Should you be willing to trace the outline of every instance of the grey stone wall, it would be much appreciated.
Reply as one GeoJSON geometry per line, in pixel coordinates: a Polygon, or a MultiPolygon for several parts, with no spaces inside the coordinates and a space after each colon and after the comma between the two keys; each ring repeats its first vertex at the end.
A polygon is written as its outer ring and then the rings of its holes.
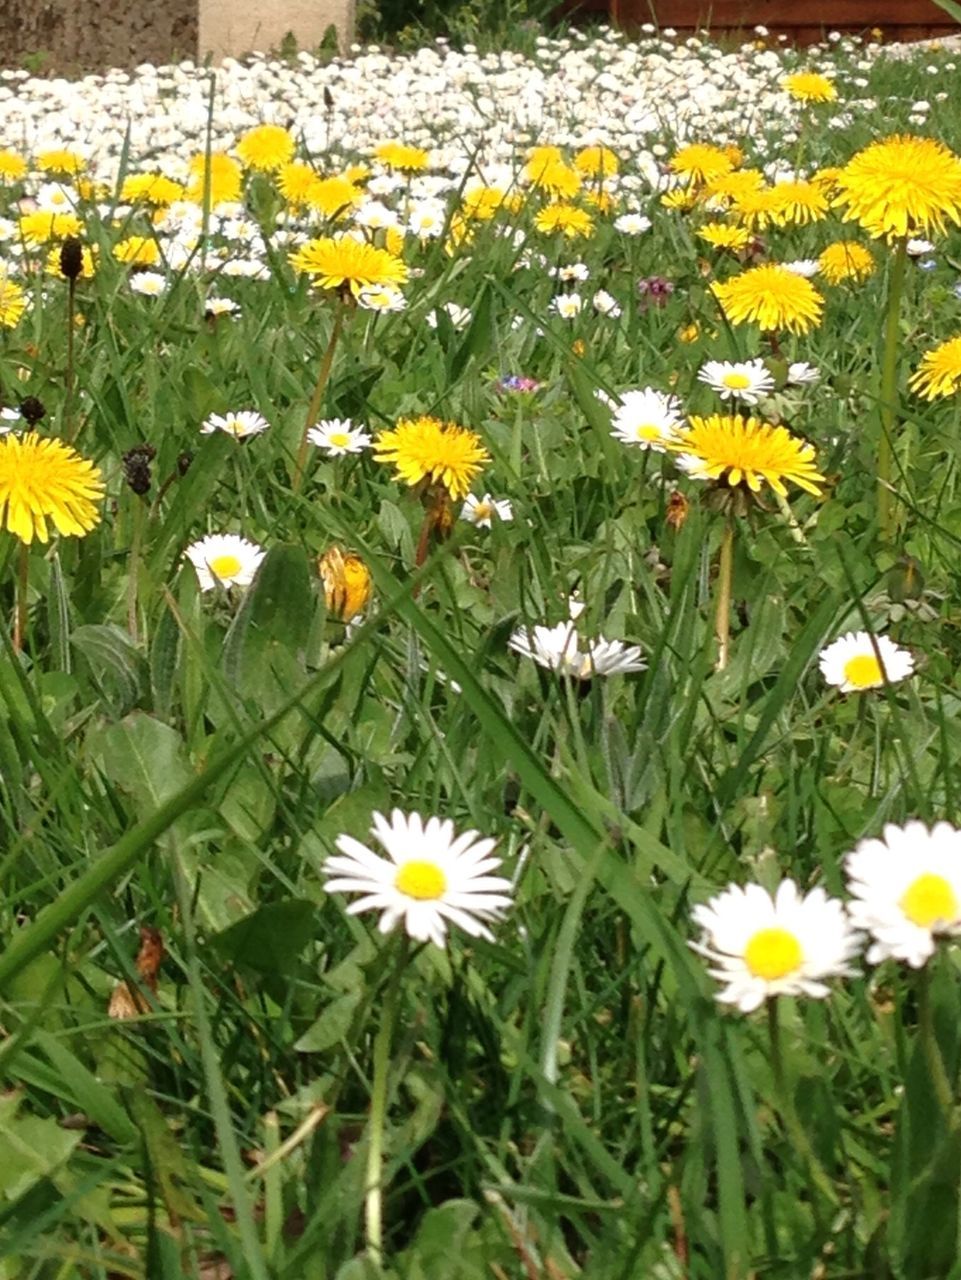
{"type": "Polygon", "coordinates": [[[25,56],[49,55],[49,68],[63,74],[117,67],[131,67],[142,62],[164,62],[196,55],[198,46],[198,0],[0,0],[0,66],[20,66],[25,56]]]}

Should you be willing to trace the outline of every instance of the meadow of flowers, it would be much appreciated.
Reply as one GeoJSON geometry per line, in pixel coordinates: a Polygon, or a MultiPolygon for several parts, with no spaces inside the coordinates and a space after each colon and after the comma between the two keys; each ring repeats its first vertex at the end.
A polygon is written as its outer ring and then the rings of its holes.
{"type": "Polygon", "coordinates": [[[765,37],[730,49],[649,31],[636,41],[603,29],[487,53],[439,44],[406,57],[360,48],[341,60],[251,58],[212,70],[184,64],[68,81],[0,71],[0,812],[3,818],[0,977],[0,1277],[500,1280],[961,1276],[961,990],[952,937],[961,933],[961,728],[958,554],[961,543],[961,89],[949,49],[894,59],[879,44],[838,37],[802,54],[765,37]]]}

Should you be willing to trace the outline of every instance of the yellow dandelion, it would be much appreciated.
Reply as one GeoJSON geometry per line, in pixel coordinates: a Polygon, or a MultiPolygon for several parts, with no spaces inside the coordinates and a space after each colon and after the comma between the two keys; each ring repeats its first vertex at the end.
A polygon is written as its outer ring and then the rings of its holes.
{"type": "Polygon", "coordinates": [[[910,379],[908,386],[923,398],[929,400],[948,395],[961,390],[961,336],[956,336],[924,354],[917,370],[910,379]]]}
{"type": "Polygon", "coordinates": [[[13,182],[18,181],[26,175],[28,168],[26,161],[15,152],[8,150],[0,150],[0,182],[13,182]]]}
{"type": "Polygon", "coordinates": [[[827,216],[829,209],[828,197],[818,185],[804,181],[789,181],[776,184],[772,190],[774,210],[772,220],[776,226],[806,225],[819,221],[827,216]]]}
{"type": "Polygon", "coordinates": [[[764,331],[786,330],[799,334],[806,333],[819,323],[824,303],[823,297],[808,280],[777,264],[769,264],[753,268],[723,283],[715,282],[710,286],[729,321],[735,324],[755,322],[764,331]]]}
{"type": "Polygon", "coordinates": [[[835,194],[838,178],[842,171],[839,166],[827,166],[816,171],[809,180],[813,184],[822,188],[830,195],[835,194]]]}
{"type": "Polygon", "coordinates": [[[477,433],[458,425],[428,416],[412,419],[400,419],[394,428],[379,433],[374,457],[376,461],[394,464],[401,480],[412,487],[427,479],[444,486],[453,499],[463,498],[469,492],[474,479],[491,458],[477,433]]]}
{"type": "Polygon", "coordinates": [[[534,188],[545,191],[554,199],[569,199],[578,193],[582,185],[582,178],[578,171],[559,159],[543,161],[537,158],[528,161],[523,174],[534,188]]]}
{"type": "Polygon", "coordinates": [[[25,244],[32,249],[54,240],[59,240],[80,233],[82,225],[79,218],[72,212],[55,212],[39,210],[22,215],[18,222],[18,231],[25,244]]]}
{"type": "Polygon", "coordinates": [[[665,442],[667,448],[678,454],[678,466],[694,478],[722,481],[731,487],[743,485],[756,494],[765,483],[781,496],[786,496],[785,479],[816,496],[821,492],[818,483],[825,478],[817,471],[815,450],[812,445],[794,436],[784,427],[776,426],[753,417],[744,418],[740,415],[713,414],[707,417],[690,416],[688,427],[676,429],[673,438],[665,442]]]}
{"type": "Polygon", "coordinates": [[[154,172],[131,174],[124,180],[121,190],[121,201],[130,204],[144,203],[157,208],[164,208],[183,198],[186,191],[181,184],[160,173],[154,172]]]}
{"type": "Polygon", "coordinates": [[[795,100],[803,102],[834,102],[838,96],[834,83],[826,76],[813,72],[798,72],[784,76],[780,82],[781,86],[795,100]]]}
{"type": "Polygon", "coordinates": [[[725,207],[738,198],[749,192],[757,191],[765,186],[764,175],[757,169],[746,169],[733,172],[725,173],[705,183],[700,193],[706,202],[717,201],[720,205],[725,207]]]}
{"type": "Polygon", "coordinates": [[[74,152],[67,149],[53,149],[44,151],[37,156],[37,167],[42,171],[71,176],[75,176],[83,172],[86,166],[84,159],[74,152]]]}
{"type": "Polygon", "coordinates": [[[507,194],[503,188],[485,185],[479,185],[464,192],[461,208],[464,217],[480,221],[486,221],[491,219],[503,205],[507,194]]]}
{"type": "Polygon", "coordinates": [[[693,188],[678,187],[663,194],[659,199],[662,206],[673,211],[686,212],[694,208],[698,198],[697,191],[693,188]]]}
{"type": "Polygon", "coordinates": [[[28,304],[27,297],[20,285],[9,279],[0,269],[0,328],[13,328],[18,323],[27,309],[28,304]]]}
{"type": "Polygon", "coordinates": [[[235,159],[223,152],[212,152],[208,155],[203,152],[191,158],[189,168],[192,178],[186,192],[186,198],[196,203],[203,203],[208,186],[211,206],[223,202],[234,202],[240,198],[242,186],[242,170],[235,159]]]}
{"type": "Polygon", "coordinates": [[[750,233],[746,228],[718,222],[710,222],[703,225],[697,232],[698,237],[715,248],[728,249],[736,251],[745,248],[750,240],[750,233]]]}
{"type": "Polygon", "coordinates": [[[615,208],[617,203],[614,196],[600,187],[593,187],[583,192],[583,199],[603,214],[608,214],[615,208]]]}
{"type": "Polygon", "coordinates": [[[859,243],[839,241],[827,246],[818,258],[819,272],[833,285],[848,280],[859,282],[869,278],[876,269],[875,260],[869,249],[859,243]]]}
{"type": "Polygon", "coordinates": [[[45,544],[49,539],[48,519],[61,535],[84,535],[100,521],[100,511],[97,505],[103,494],[101,473],[97,467],[59,439],[28,432],[22,435],[9,434],[0,439],[0,523],[27,545],[37,538],[45,544]]]}
{"type": "Polygon", "coordinates": [[[355,554],[342,552],[337,546],[329,548],[319,559],[318,566],[324,589],[327,611],[343,622],[349,622],[366,608],[372,596],[372,580],[370,572],[363,560],[355,554]]]}
{"type": "Polygon", "coordinates": [[[315,176],[314,181],[307,189],[304,202],[313,210],[320,213],[327,218],[343,217],[353,209],[363,198],[362,192],[348,179],[339,175],[323,178],[315,176]]]}
{"type": "Polygon", "coordinates": [[[761,230],[776,224],[782,212],[781,198],[774,187],[764,185],[751,189],[745,189],[734,198],[731,212],[742,224],[751,230],[761,230]]]}
{"type": "Polygon", "coordinates": [[[855,155],[838,175],[836,205],[845,206],[843,219],[857,221],[872,237],[892,239],[913,235],[944,234],[947,221],[961,223],[961,158],[940,142],[933,139],[901,135],[874,142],[855,155]]]}
{"type": "Polygon", "coordinates": [[[279,169],[292,160],[295,149],[294,139],[287,129],[276,125],[264,124],[253,128],[245,133],[237,144],[236,151],[241,161],[247,168],[264,172],[271,172],[279,169]]]}
{"type": "Polygon", "coordinates": [[[305,205],[311,188],[321,179],[316,170],[309,164],[299,161],[294,161],[280,167],[276,176],[277,187],[283,197],[289,204],[297,206],[305,205]]]}
{"type": "Polygon", "coordinates": [[[610,149],[600,145],[583,147],[575,156],[573,163],[575,169],[581,174],[587,177],[598,178],[616,175],[619,170],[619,164],[618,157],[610,149]]]}
{"type": "Polygon", "coordinates": [[[113,256],[122,263],[148,266],[157,264],[160,260],[160,252],[158,244],[153,238],[139,235],[133,235],[122,240],[115,245],[113,251],[113,256]]]}
{"type": "Polygon", "coordinates": [[[340,238],[322,237],[310,241],[290,256],[289,261],[294,269],[312,276],[322,289],[347,289],[356,296],[362,289],[386,284],[401,285],[408,279],[408,268],[402,260],[388,251],[348,237],[340,238]]]}
{"type": "Polygon", "coordinates": [[[682,148],[669,160],[669,166],[672,172],[685,178],[688,183],[698,185],[715,179],[731,171],[735,166],[730,155],[724,148],[705,143],[693,143],[682,148]]]}
{"type": "Polygon", "coordinates": [[[560,233],[570,239],[590,236],[594,229],[593,219],[587,211],[566,203],[556,203],[544,207],[535,217],[534,224],[537,230],[545,234],[560,233]]]}
{"type": "Polygon", "coordinates": [[[395,141],[390,141],[378,146],[374,152],[376,158],[391,168],[407,172],[418,172],[427,169],[429,165],[429,153],[420,148],[403,144],[395,141]]]}

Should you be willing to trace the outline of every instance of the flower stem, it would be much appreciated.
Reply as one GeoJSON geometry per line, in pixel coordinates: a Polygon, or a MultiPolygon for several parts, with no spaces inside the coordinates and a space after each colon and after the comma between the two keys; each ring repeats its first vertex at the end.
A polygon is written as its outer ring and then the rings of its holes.
{"type": "Polygon", "coordinates": [[[717,590],[715,622],[715,631],[718,642],[718,654],[716,669],[720,671],[725,669],[728,664],[730,647],[730,618],[732,583],[734,526],[733,519],[727,516],[725,523],[720,550],[717,590]]]}
{"type": "Polygon", "coordinates": [[[903,236],[898,241],[891,265],[888,286],[880,387],[880,406],[881,428],[878,444],[878,521],[882,541],[891,542],[895,532],[895,512],[891,488],[894,434],[898,413],[897,379],[898,371],[899,322],[907,256],[907,237],[903,236]]]}
{"type": "Polygon", "coordinates": [[[395,967],[387,988],[380,1024],[374,1044],[373,1057],[373,1076],[370,1109],[365,1187],[366,1246],[371,1260],[379,1266],[383,1261],[383,1143],[386,1120],[391,1043],[400,1001],[401,981],[408,959],[407,936],[402,939],[395,967]]]}
{"type": "Polygon", "coordinates": [[[767,1009],[772,1067],[781,1117],[789,1138],[804,1160],[812,1183],[826,1201],[837,1205],[837,1195],[831,1182],[816,1154],[795,1109],[792,1095],[785,1076],[778,997],[767,999],[767,1009]]]}
{"type": "Polygon", "coordinates": [[[343,327],[345,307],[339,300],[336,304],[333,325],[326,349],[322,358],[316,383],[308,408],[302,437],[296,460],[292,483],[293,492],[298,493],[302,483],[309,445],[308,433],[315,424],[319,415],[322,399],[328,383],[335,351],[343,327]]]}
{"type": "Polygon", "coordinates": [[[133,495],[131,516],[132,528],[130,548],[128,561],[127,606],[128,629],[132,643],[136,646],[139,642],[138,607],[138,592],[143,521],[143,500],[137,495],[133,495]]]}
{"type": "Polygon", "coordinates": [[[67,333],[67,344],[63,422],[62,434],[69,440],[73,440],[75,433],[70,432],[70,422],[72,410],[74,375],[74,344],[76,321],[75,306],[76,284],[76,277],[69,278],[68,285],[67,333]]]}
{"type": "Polygon", "coordinates": [[[17,583],[12,644],[14,651],[18,653],[22,650],[23,642],[27,627],[28,609],[28,598],[29,545],[24,542],[20,542],[18,553],[17,583]]]}
{"type": "Polygon", "coordinates": [[[918,1028],[921,1047],[939,1106],[952,1126],[956,1123],[955,1103],[952,1088],[936,1036],[931,998],[931,962],[920,970],[917,989],[918,1009],[918,1028]]]}

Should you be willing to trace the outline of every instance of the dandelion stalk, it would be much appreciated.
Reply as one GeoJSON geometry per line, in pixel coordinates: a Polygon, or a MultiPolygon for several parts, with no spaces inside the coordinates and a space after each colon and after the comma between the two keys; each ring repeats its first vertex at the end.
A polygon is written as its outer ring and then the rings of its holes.
{"type": "Polygon", "coordinates": [[[898,370],[899,323],[907,257],[907,236],[901,236],[898,241],[891,264],[888,285],[880,386],[880,405],[881,427],[878,449],[878,520],[881,537],[884,542],[892,542],[895,531],[895,512],[891,487],[893,455],[893,442],[898,413],[897,378],[898,370]]]}
{"type": "Polygon", "coordinates": [[[139,633],[138,614],[138,585],[143,522],[143,500],[134,494],[132,506],[132,530],[128,563],[127,604],[128,629],[132,643],[137,646],[139,633]]]}
{"type": "Polygon", "coordinates": [[[373,1053],[373,1076],[371,1097],[365,1184],[365,1214],[367,1251],[372,1261],[379,1266],[383,1261],[383,1151],[386,1120],[391,1046],[400,1003],[401,981],[406,967],[408,955],[407,939],[404,935],[401,942],[394,971],[389,981],[373,1053]]]}
{"type": "Polygon", "coordinates": [[[343,328],[345,309],[342,300],[336,303],[333,325],[330,337],[319,368],[318,377],[308,408],[302,437],[295,464],[292,486],[294,493],[299,492],[303,478],[309,446],[309,432],[316,423],[325,391],[328,383],[337,344],[343,328]]]}
{"type": "Polygon", "coordinates": [[[724,670],[728,664],[730,648],[730,619],[732,588],[734,525],[733,517],[728,516],[725,521],[720,550],[716,600],[715,631],[718,642],[718,656],[716,666],[717,671],[724,670]]]}
{"type": "Polygon", "coordinates": [[[832,1204],[837,1204],[837,1195],[831,1182],[812,1147],[806,1131],[797,1114],[785,1073],[779,1011],[779,1001],[777,997],[767,999],[768,1026],[771,1050],[771,1061],[781,1118],[789,1138],[806,1163],[811,1182],[825,1199],[832,1204]]]}
{"type": "Polygon", "coordinates": [[[20,541],[18,553],[17,582],[13,633],[12,642],[14,651],[18,653],[22,650],[23,640],[26,633],[28,612],[29,545],[20,541]]]}
{"type": "Polygon", "coordinates": [[[921,969],[918,980],[917,996],[918,1002],[918,1031],[922,1051],[937,1101],[946,1118],[952,1126],[956,1123],[955,1104],[952,1088],[936,1034],[931,996],[931,963],[921,969]]]}

